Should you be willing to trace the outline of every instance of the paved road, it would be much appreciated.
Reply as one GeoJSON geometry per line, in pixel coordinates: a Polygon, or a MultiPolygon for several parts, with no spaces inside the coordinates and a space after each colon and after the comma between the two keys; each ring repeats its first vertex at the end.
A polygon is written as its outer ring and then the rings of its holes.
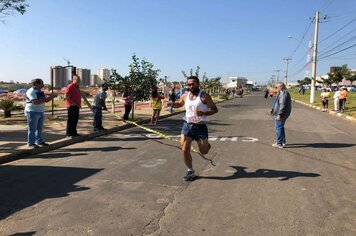
{"type": "MultiPolygon", "coordinates": [[[[30,157],[26,159],[0,166],[0,235],[23,233],[38,235],[318,235],[356,235],[356,127],[354,123],[294,103],[292,115],[286,125],[287,149],[276,149],[270,146],[275,140],[273,122],[267,113],[272,100],[265,100],[260,96],[251,96],[219,104],[219,113],[211,117],[210,130],[212,149],[207,158],[213,158],[216,166],[212,166],[194,153],[194,166],[200,178],[191,183],[181,181],[185,171],[178,143],[156,138],[138,129],[131,129],[82,143],[77,144],[52,152],[30,157]]],[[[179,135],[181,114],[161,122],[156,128],[170,135],[179,135]]]]}

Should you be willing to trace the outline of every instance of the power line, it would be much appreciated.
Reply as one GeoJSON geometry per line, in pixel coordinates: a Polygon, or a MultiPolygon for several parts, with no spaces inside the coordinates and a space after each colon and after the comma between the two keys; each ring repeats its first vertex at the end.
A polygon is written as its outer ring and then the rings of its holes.
{"type": "Polygon", "coordinates": [[[322,40],[319,41],[319,46],[320,44],[321,43],[328,39],[337,33],[345,28],[353,22],[356,21],[356,17],[353,19],[345,25],[333,33],[328,36],[322,40]]]}
{"type": "Polygon", "coordinates": [[[293,77],[298,74],[302,72],[305,68],[306,67],[312,62],[310,61],[305,64],[297,71],[292,74],[291,77],[293,77]]]}
{"type": "Polygon", "coordinates": [[[319,10],[319,11],[323,11],[327,9],[329,6],[330,8],[330,6],[334,0],[329,0],[329,2],[326,2],[319,10]]]}
{"type": "MultiPolygon", "coordinates": [[[[325,50],[326,50],[332,46],[333,46],[338,42],[342,40],[347,36],[356,30],[356,28],[353,29],[345,34],[337,40],[335,41],[324,49],[325,50]]],[[[322,51],[318,53],[323,53],[322,51]]]]}
{"type": "Polygon", "coordinates": [[[348,47],[343,49],[331,54],[325,56],[318,59],[318,61],[323,59],[326,58],[330,57],[331,56],[339,53],[349,49],[356,46],[356,44],[354,44],[348,47]]]}
{"type": "Polygon", "coordinates": [[[307,25],[306,29],[298,43],[297,46],[289,57],[292,57],[296,52],[299,48],[303,41],[310,28],[310,27],[313,22],[313,20],[310,20],[309,24],[307,25]]]}
{"type": "Polygon", "coordinates": [[[304,55],[298,60],[296,64],[294,64],[292,68],[294,68],[298,66],[309,52],[313,49],[313,46],[311,46],[305,54],[304,52],[304,55]]]}
{"type": "Polygon", "coordinates": [[[356,36],[355,36],[351,37],[351,38],[336,46],[331,49],[329,49],[329,50],[319,54],[321,56],[322,56],[342,46],[348,43],[349,42],[354,40],[355,38],[356,40],[356,36]]]}

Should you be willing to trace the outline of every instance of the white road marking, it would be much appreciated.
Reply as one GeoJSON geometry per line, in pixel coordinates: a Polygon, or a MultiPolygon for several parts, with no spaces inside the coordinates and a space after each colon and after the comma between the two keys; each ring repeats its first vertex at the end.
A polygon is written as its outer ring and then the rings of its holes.
{"type": "MultiPolygon", "coordinates": [[[[243,142],[256,142],[260,141],[256,138],[252,137],[239,136],[227,137],[223,137],[209,136],[209,141],[229,141],[234,142],[238,141],[243,142]]],[[[156,134],[147,133],[147,134],[138,135],[136,134],[128,134],[124,135],[127,137],[134,138],[140,138],[145,137],[151,139],[162,139],[162,137],[156,134]]],[[[167,135],[168,137],[176,139],[179,139],[181,135],[167,135]]]]}
{"type": "Polygon", "coordinates": [[[165,159],[156,159],[154,160],[141,160],[139,161],[139,165],[142,167],[148,168],[152,168],[157,166],[162,165],[168,161],[165,159]]]}

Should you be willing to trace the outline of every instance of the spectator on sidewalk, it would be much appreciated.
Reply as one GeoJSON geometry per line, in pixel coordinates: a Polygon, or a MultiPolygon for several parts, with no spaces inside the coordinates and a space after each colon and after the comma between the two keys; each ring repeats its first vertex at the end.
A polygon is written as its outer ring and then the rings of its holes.
{"type": "Polygon", "coordinates": [[[285,130],[284,127],[285,123],[290,114],[292,109],[291,102],[291,98],[289,93],[286,89],[285,84],[281,82],[278,82],[275,87],[277,92],[277,95],[276,95],[271,113],[274,117],[275,128],[276,132],[277,142],[271,145],[274,147],[281,148],[283,148],[286,144],[285,130]]]}
{"type": "Polygon", "coordinates": [[[159,94],[157,91],[157,89],[154,89],[152,92],[152,98],[151,105],[152,103],[153,113],[151,119],[151,124],[158,124],[159,116],[160,116],[160,112],[162,108],[162,99],[164,99],[164,98],[163,94],[159,94]]]}
{"type": "Polygon", "coordinates": [[[339,110],[343,112],[345,111],[345,107],[346,99],[348,94],[347,93],[347,89],[346,87],[342,87],[340,92],[339,103],[339,110]]]}
{"type": "Polygon", "coordinates": [[[335,92],[333,97],[334,101],[334,111],[339,112],[339,103],[340,91],[338,87],[335,87],[335,92]]]}
{"type": "Polygon", "coordinates": [[[267,99],[268,97],[269,91],[270,90],[266,87],[264,91],[264,98],[267,99]]]}
{"type": "Polygon", "coordinates": [[[132,107],[133,98],[132,91],[131,87],[127,87],[125,90],[124,95],[123,93],[122,98],[125,102],[124,103],[125,108],[124,121],[125,122],[129,119],[129,115],[131,111],[132,107]]]}
{"type": "Polygon", "coordinates": [[[79,111],[81,107],[81,94],[79,86],[80,86],[80,78],[78,75],[74,74],[72,77],[72,81],[71,83],[67,85],[65,94],[66,96],[66,105],[68,112],[67,124],[66,133],[67,137],[71,137],[80,136],[77,132],[77,125],[79,118],[79,111]]]}
{"type": "Polygon", "coordinates": [[[320,95],[323,107],[322,111],[324,112],[327,111],[328,107],[328,102],[330,95],[330,93],[325,89],[323,89],[321,95],[320,95]]]}
{"type": "Polygon", "coordinates": [[[102,122],[102,112],[103,110],[107,111],[106,102],[107,95],[106,91],[108,90],[108,86],[107,83],[103,83],[101,86],[101,88],[96,94],[94,98],[93,105],[93,125],[94,131],[98,131],[107,130],[103,127],[102,122]]]}
{"type": "Polygon", "coordinates": [[[34,148],[38,148],[40,146],[48,146],[48,144],[44,141],[42,136],[42,132],[44,125],[44,119],[45,103],[51,101],[57,95],[46,96],[44,92],[40,90],[44,87],[43,80],[38,78],[33,80],[32,81],[32,87],[26,91],[26,97],[25,114],[27,118],[28,128],[28,139],[27,143],[28,147],[34,148]]]}
{"type": "Polygon", "coordinates": [[[170,113],[173,113],[173,105],[176,100],[176,96],[177,97],[175,92],[175,88],[172,88],[170,93],[169,96],[169,101],[171,102],[172,106],[171,105],[169,109],[170,113]]]}
{"type": "Polygon", "coordinates": [[[300,94],[304,95],[305,93],[305,88],[302,84],[299,91],[300,94]]]}
{"type": "Polygon", "coordinates": [[[125,111],[123,119],[124,119],[124,123],[125,122],[128,120],[129,114],[132,108],[133,98],[132,90],[131,87],[127,87],[125,90],[125,91],[122,98],[123,98],[124,102],[125,111]]]}

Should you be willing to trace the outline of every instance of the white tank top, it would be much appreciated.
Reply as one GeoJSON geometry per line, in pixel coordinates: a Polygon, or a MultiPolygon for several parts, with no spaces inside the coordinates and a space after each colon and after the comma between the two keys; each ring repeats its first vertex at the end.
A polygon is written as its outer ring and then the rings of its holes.
{"type": "Polygon", "coordinates": [[[185,101],[185,105],[186,113],[183,119],[189,123],[206,123],[209,121],[208,120],[207,116],[197,116],[197,110],[203,111],[204,112],[208,111],[208,106],[201,101],[201,95],[202,91],[200,91],[198,95],[195,99],[196,100],[191,100],[190,97],[191,92],[188,93],[185,101]]]}

